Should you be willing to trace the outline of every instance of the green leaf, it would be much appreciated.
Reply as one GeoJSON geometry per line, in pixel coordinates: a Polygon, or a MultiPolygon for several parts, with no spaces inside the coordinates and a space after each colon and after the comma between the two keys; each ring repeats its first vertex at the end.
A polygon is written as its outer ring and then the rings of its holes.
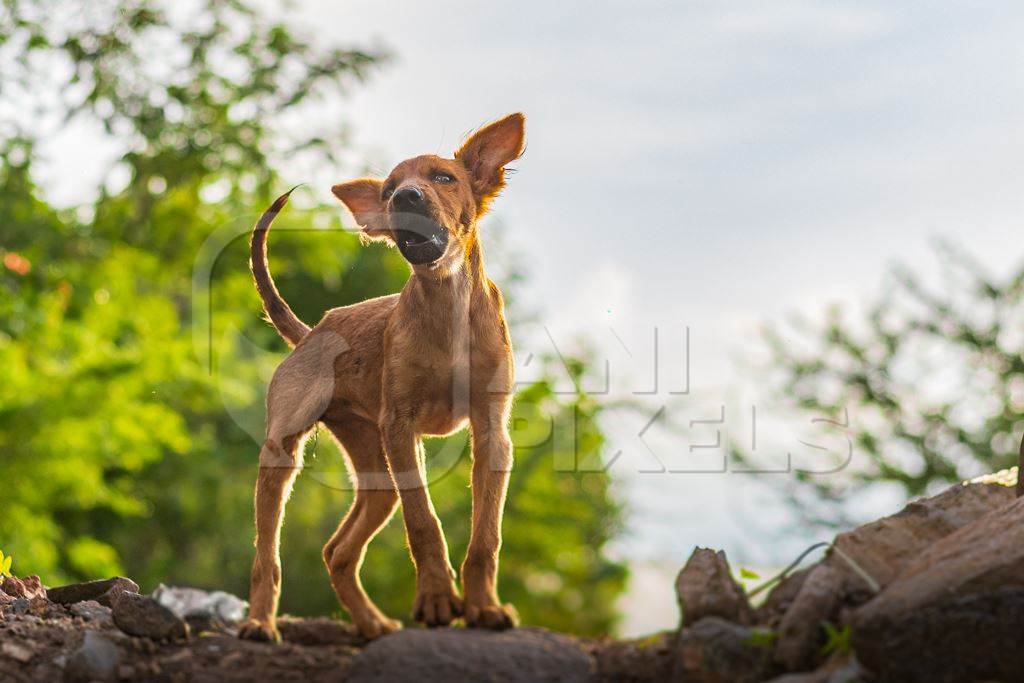
{"type": "Polygon", "coordinates": [[[768,628],[753,628],[746,644],[754,647],[767,648],[772,647],[778,635],[776,631],[768,628]]]}
{"type": "Polygon", "coordinates": [[[851,648],[852,631],[850,625],[844,625],[841,630],[829,622],[823,622],[822,626],[826,633],[826,641],[821,651],[823,655],[827,655],[835,653],[842,655],[848,654],[851,648]]]}
{"type": "Polygon", "coordinates": [[[761,577],[757,573],[751,570],[744,568],[740,568],[740,577],[743,579],[758,579],[761,577]]]}

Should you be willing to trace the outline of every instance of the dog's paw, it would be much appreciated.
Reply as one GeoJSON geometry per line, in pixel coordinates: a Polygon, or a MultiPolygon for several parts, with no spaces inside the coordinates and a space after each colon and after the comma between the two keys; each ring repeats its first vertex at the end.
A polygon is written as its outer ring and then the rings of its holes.
{"type": "Polygon", "coordinates": [[[463,614],[463,604],[453,584],[449,581],[447,585],[443,584],[431,588],[422,587],[418,590],[414,604],[413,617],[415,621],[420,622],[429,627],[445,626],[463,614]]]}
{"type": "Polygon", "coordinates": [[[483,604],[478,604],[467,602],[465,608],[465,617],[466,625],[473,628],[481,628],[493,630],[504,630],[516,627],[519,623],[519,616],[514,606],[510,604],[501,604],[490,602],[483,604]]]}
{"type": "Polygon", "coordinates": [[[238,636],[241,639],[263,642],[281,642],[281,637],[279,632],[274,624],[253,619],[249,619],[240,626],[238,636]]]}
{"type": "Polygon", "coordinates": [[[402,625],[400,621],[388,618],[380,614],[379,618],[375,618],[359,622],[355,625],[361,637],[367,640],[373,640],[393,633],[401,629],[402,625]]]}

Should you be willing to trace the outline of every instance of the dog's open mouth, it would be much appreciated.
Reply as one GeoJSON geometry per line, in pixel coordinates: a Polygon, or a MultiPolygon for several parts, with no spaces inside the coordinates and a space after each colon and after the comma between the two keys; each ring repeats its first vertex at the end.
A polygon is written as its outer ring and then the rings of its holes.
{"type": "Polygon", "coordinates": [[[407,261],[414,265],[423,265],[435,262],[444,254],[448,241],[448,232],[438,222],[427,216],[415,213],[402,212],[394,215],[394,226],[397,246],[400,252],[407,261]]]}

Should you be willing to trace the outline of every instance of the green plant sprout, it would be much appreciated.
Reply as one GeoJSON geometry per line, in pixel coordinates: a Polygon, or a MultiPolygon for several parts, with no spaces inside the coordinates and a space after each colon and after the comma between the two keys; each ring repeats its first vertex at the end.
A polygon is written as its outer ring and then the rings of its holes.
{"type": "Polygon", "coordinates": [[[822,655],[827,655],[835,653],[841,655],[847,655],[851,650],[852,631],[850,625],[845,625],[840,629],[830,622],[823,622],[822,625],[826,633],[826,641],[821,650],[822,655]]]}
{"type": "Polygon", "coordinates": [[[769,628],[754,628],[745,642],[748,646],[763,648],[771,648],[777,638],[777,632],[769,628]]]}

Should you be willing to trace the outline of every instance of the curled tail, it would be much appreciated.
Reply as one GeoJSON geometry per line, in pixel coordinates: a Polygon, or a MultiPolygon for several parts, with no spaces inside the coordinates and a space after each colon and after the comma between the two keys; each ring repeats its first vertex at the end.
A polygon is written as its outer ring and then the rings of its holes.
{"type": "Polygon", "coordinates": [[[1022,440],[1019,455],[1017,480],[1016,489],[1016,494],[1018,498],[1024,495],[1024,440],[1022,440]]]}
{"type": "Polygon", "coordinates": [[[279,293],[269,272],[266,249],[267,234],[274,219],[287,202],[294,187],[286,193],[277,198],[263,214],[254,227],[250,242],[250,267],[253,274],[257,290],[262,300],[265,311],[270,321],[282,337],[292,346],[297,345],[311,329],[297,317],[279,293]]]}

